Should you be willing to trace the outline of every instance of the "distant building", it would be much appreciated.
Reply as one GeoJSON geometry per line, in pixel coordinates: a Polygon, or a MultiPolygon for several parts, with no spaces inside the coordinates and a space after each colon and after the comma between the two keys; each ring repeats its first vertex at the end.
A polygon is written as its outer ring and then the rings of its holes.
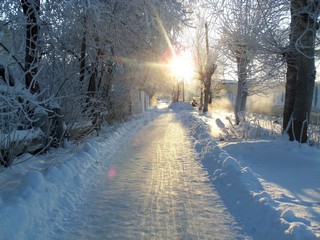
{"type": "Polygon", "coordinates": [[[131,105],[131,113],[134,114],[142,113],[149,109],[150,105],[150,99],[148,95],[143,91],[140,91],[135,89],[131,89],[130,91],[131,105]]]}
{"type": "MultiPolygon", "coordinates": [[[[285,88],[284,84],[280,84],[269,90],[263,94],[248,96],[248,108],[252,105],[256,107],[267,106],[282,109],[284,105],[285,97],[285,88]]],[[[237,81],[231,80],[223,80],[222,83],[223,86],[218,95],[218,98],[225,98],[229,100],[233,104],[235,104],[237,91],[237,81]]],[[[320,82],[316,82],[314,90],[312,105],[313,111],[320,111],[320,82]]]]}

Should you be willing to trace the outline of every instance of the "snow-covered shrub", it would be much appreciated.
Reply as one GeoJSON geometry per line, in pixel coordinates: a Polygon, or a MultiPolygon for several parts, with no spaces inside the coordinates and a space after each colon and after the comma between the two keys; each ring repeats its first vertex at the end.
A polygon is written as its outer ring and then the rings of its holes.
{"type": "Polygon", "coordinates": [[[64,132],[62,120],[61,108],[53,98],[48,95],[46,91],[36,94],[31,94],[29,90],[18,80],[23,74],[14,68],[10,68],[5,60],[0,63],[0,151],[0,164],[7,166],[11,165],[16,156],[20,155],[26,152],[34,153],[45,150],[50,146],[57,147],[62,143],[64,132]]]}
{"type": "Polygon", "coordinates": [[[125,119],[131,114],[130,103],[131,105],[130,94],[129,89],[125,87],[117,86],[118,87],[114,88],[110,95],[110,99],[108,103],[107,109],[108,113],[105,117],[104,119],[108,122],[118,121],[121,120],[125,119]]]}
{"type": "Polygon", "coordinates": [[[7,85],[3,78],[0,78],[0,153],[0,162],[2,165],[9,166],[17,155],[21,154],[28,151],[34,151],[42,147],[45,143],[45,137],[46,133],[41,130],[50,128],[46,122],[47,117],[41,119],[40,115],[48,115],[46,110],[43,108],[42,103],[38,101],[34,95],[30,94],[28,90],[23,88],[21,85],[11,86],[7,85]]]}
{"type": "Polygon", "coordinates": [[[239,125],[233,124],[234,120],[230,117],[225,118],[227,119],[229,124],[223,128],[222,134],[220,138],[227,140],[234,140],[238,141],[262,138],[276,137],[281,135],[281,124],[282,120],[278,117],[252,113],[241,113],[239,117],[240,121],[239,125]]]}
{"type": "MultiPolygon", "coordinates": [[[[266,115],[253,113],[245,113],[240,116],[241,121],[239,125],[233,125],[229,117],[230,124],[229,131],[233,137],[233,138],[250,140],[251,139],[278,137],[282,135],[282,118],[280,117],[266,115]]],[[[309,125],[308,130],[308,144],[315,146],[320,146],[320,119],[316,119],[309,125]]]]}
{"type": "Polygon", "coordinates": [[[85,94],[78,94],[80,95],[75,95],[63,97],[62,110],[62,115],[64,116],[64,120],[66,125],[66,136],[71,139],[76,140],[81,140],[85,138],[90,133],[95,130],[95,123],[97,114],[99,114],[99,108],[97,103],[93,102],[94,99],[89,99],[85,94]]]}
{"type": "Polygon", "coordinates": [[[308,143],[311,145],[316,146],[320,148],[320,116],[319,114],[318,118],[312,121],[308,128],[308,143]]]}
{"type": "Polygon", "coordinates": [[[281,134],[281,119],[279,119],[279,117],[270,116],[261,114],[250,113],[246,113],[246,115],[242,119],[240,123],[240,128],[242,127],[243,134],[243,138],[246,139],[253,139],[267,137],[273,137],[280,136],[281,134]]]}
{"type": "Polygon", "coordinates": [[[92,98],[92,97],[89,98],[87,94],[77,94],[63,97],[62,106],[62,115],[64,116],[64,120],[66,124],[66,136],[71,139],[78,141],[81,141],[93,132],[98,133],[102,122],[109,122],[119,121],[126,118],[130,113],[130,97],[129,92],[122,89],[115,89],[106,97],[102,94],[92,98]]]}

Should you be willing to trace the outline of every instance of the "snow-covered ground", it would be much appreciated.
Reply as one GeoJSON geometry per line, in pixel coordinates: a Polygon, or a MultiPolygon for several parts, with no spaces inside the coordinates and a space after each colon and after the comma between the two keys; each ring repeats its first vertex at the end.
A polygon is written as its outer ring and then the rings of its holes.
{"type": "Polygon", "coordinates": [[[64,148],[57,149],[53,149],[48,153],[34,157],[25,155],[15,161],[15,165],[8,169],[1,169],[0,178],[0,240],[27,239],[50,239],[63,228],[62,224],[66,222],[71,214],[81,203],[87,199],[91,189],[101,177],[105,174],[104,170],[108,167],[110,158],[118,152],[121,151],[119,143],[130,137],[134,134],[143,126],[156,116],[154,111],[147,114],[133,117],[133,120],[114,126],[107,126],[103,127],[100,133],[100,137],[95,137],[84,142],[78,145],[66,142],[64,148]]]}
{"type": "Polygon", "coordinates": [[[243,223],[246,230],[255,239],[320,239],[320,153],[319,149],[300,144],[296,142],[290,142],[284,137],[276,137],[257,140],[224,142],[219,140],[223,134],[224,127],[228,125],[228,118],[231,113],[219,112],[212,112],[204,116],[200,116],[196,113],[183,120],[189,128],[194,137],[195,145],[202,156],[202,162],[212,176],[212,180],[227,204],[231,212],[243,223]],[[211,134],[214,140],[208,136],[207,131],[211,134]],[[206,128],[203,123],[207,124],[206,128]]]}
{"type": "Polygon", "coordinates": [[[138,116],[127,122],[116,126],[107,126],[102,129],[99,137],[94,137],[77,146],[67,142],[64,148],[52,150],[48,153],[31,158],[26,155],[17,160],[18,164],[0,173],[0,239],[47,239],[63,230],[61,224],[72,221],[70,217],[88,197],[92,189],[106,174],[111,177],[116,173],[109,159],[123,151],[119,142],[123,142],[132,137],[144,126],[166,111],[176,114],[175,121],[185,124],[197,154],[197,159],[208,173],[214,186],[219,193],[227,208],[241,225],[246,234],[254,239],[320,239],[320,153],[318,149],[290,142],[282,138],[235,142],[220,142],[216,134],[221,128],[221,123],[225,121],[223,116],[211,115],[201,116],[188,104],[174,104],[168,111],[162,101],[162,106],[138,116]],[[215,121],[217,117],[221,121],[215,121]]]}
{"type": "Polygon", "coordinates": [[[105,177],[94,187],[88,200],[79,206],[73,217],[74,221],[67,221],[62,228],[63,232],[56,234],[53,239],[61,240],[78,239],[209,239],[251,239],[243,234],[239,225],[228,211],[216,190],[212,186],[207,173],[195,159],[195,153],[186,128],[176,119],[176,113],[166,111],[144,127],[132,138],[128,138],[119,143],[121,150],[110,161],[110,166],[105,177]]]}

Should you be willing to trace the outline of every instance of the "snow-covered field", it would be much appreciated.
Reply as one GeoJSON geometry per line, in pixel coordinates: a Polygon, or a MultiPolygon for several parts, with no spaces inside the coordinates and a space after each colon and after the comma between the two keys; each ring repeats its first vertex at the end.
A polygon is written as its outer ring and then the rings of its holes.
{"type": "MultiPolygon", "coordinates": [[[[70,215],[88,196],[90,190],[110,166],[108,159],[120,152],[119,142],[126,140],[158,115],[161,111],[171,111],[176,112],[177,120],[183,123],[188,129],[200,161],[207,171],[228,209],[241,224],[246,233],[254,239],[320,239],[320,153],[318,149],[290,142],[283,138],[265,139],[236,142],[221,142],[214,134],[221,130],[221,126],[215,127],[217,115],[200,116],[189,104],[176,104],[167,110],[163,102],[158,109],[151,110],[117,126],[107,126],[102,129],[99,137],[94,137],[77,146],[67,142],[64,148],[53,150],[46,154],[34,157],[29,160],[27,155],[17,160],[18,164],[0,173],[0,239],[47,239],[61,229],[61,223],[67,222],[70,215]]],[[[225,121],[223,116],[218,116],[221,122],[225,121]]]]}

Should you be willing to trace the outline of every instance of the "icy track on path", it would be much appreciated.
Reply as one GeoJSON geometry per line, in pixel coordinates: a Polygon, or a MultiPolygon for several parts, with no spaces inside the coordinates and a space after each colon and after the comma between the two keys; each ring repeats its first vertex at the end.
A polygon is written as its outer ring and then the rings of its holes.
{"type": "Polygon", "coordinates": [[[121,143],[121,150],[110,159],[110,165],[103,177],[91,193],[91,197],[84,204],[80,206],[72,221],[66,224],[63,231],[53,237],[57,239],[244,239],[235,221],[224,206],[222,201],[211,184],[206,173],[195,159],[194,149],[187,135],[186,130],[175,118],[175,113],[167,113],[160,116],[137,133],[133,138],[121,143]]]}

